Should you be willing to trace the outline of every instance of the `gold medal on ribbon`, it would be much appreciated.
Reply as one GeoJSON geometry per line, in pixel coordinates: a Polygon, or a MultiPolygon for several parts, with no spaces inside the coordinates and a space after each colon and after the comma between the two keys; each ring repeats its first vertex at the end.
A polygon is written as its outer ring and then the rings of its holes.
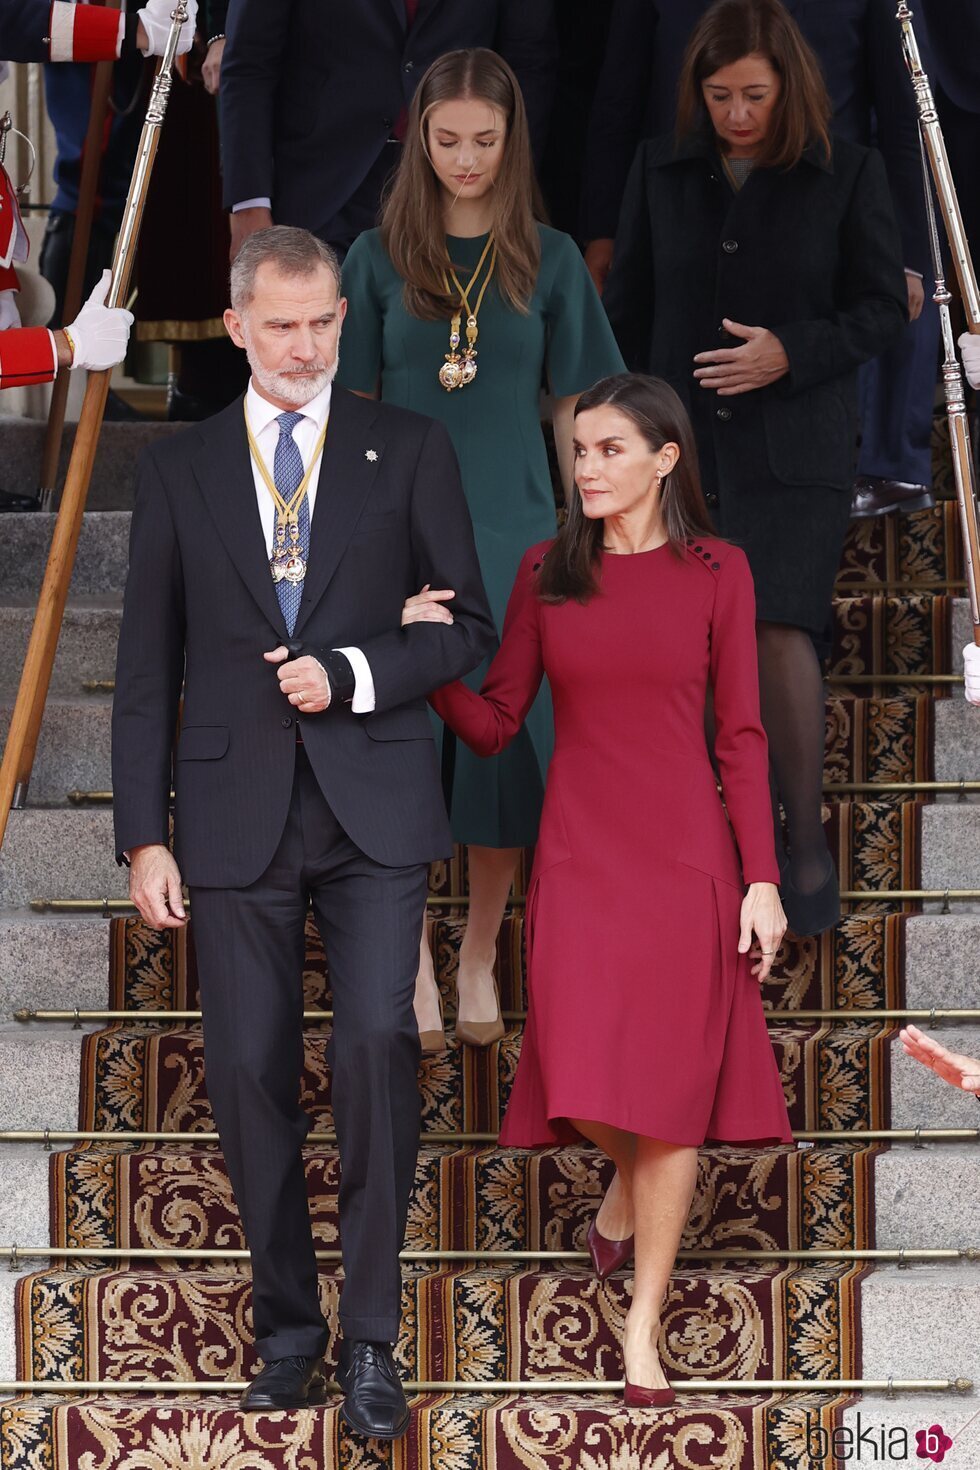
{"type": "Polygon", "coordinates": [[[444,277],[446,294],[450,294],[450,277],[460,299],[460,306],[451,319],[450,349],[439,371],[439,382],[449,392],[470,384],[475,380],[477,373],[478,314],[495,268],[496,258],[496,246],[491,232],[468,284],[471,292],[477,282],[489,256],[489,264],[474,307],[471,307],[467,289],[462,286],[453,267],[444,277]],[[466,309],[466,346],[460,355],[462,308],[466,309]]]}
{"type": "Polygon", "coordinates": [[[274,584],[285,580],[296,586],[305,580],[307,563],[302,554],[299,526],[299,509],[307,494],[312,472],[321,457],[328,427],[325,423],[302,481],[289,501],[282,496],[268,470],[250,427],[246,407],[245,412],[246,433],[250,450],[262,478],[272,497],[276,510],[276,520],[269,565],[274,584]]]}

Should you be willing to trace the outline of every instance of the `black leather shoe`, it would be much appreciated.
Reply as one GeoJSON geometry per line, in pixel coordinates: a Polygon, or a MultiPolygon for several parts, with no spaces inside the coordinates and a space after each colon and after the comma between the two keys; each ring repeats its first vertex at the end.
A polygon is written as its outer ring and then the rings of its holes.
{"type": "Polygon", "coordinates": [[[0,491],[0,513],[9,512],[15,512],[20,513],[38,511],[41,507],[41,502],[38,495],[26,495],[16,494],[12,492],[0,491]]]}
{"type": "Polygon", "coordinates": [[[799,937],[817,935],[835,926],[841,918],[841,909],[838,876],[829,852],[827,856],[828,871],[823,883],[814,891],[802,893],[793,885],[790,867],[781,872],[780,896],[790,930],[799,937]]]}
{"type": "Polygon", "coordinates": [[[346,1396],[340,1410],[341,1418],[361,1436],[386,1440],[394,1440],[404,1435],[410,1423],[410,1413],[390,1345],[386,1343],[342,1340],[335,1378],[346,1396]]]}
{"type": "Polygon", "coordinates": [[[326,1396],[326,1384],[322,1358],[310,1358],[299,1356],[291,1356],[267,1362],[241,1396],[240,1407],[247,1411],[271,1411],[287,1409],[300,1409],[322,1404],[326,1396]]]}
{"type": "Polygon", "coordinates": [[[933,507],[936,500],[931,490],[923,485],[870,476],[863,476],[856,479],[853,487],[850,519],[857,519],[874,517],[897,511],[904,514],[933,507]]]}

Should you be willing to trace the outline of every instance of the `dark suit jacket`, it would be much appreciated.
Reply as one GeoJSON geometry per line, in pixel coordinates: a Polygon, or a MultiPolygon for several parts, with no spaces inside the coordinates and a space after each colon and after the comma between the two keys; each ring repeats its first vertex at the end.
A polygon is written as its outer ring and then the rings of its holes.
{"type": "MultiPolygon", "coordinates": [[[[883,156],[902,234],[904,264],[925,273],[929,270],[915,103],[903,57],[894,0],[783,0],[821,62],[833,106],[833,129],[838,136],[866,145],[874,143],[883,156]]],[[[587,239],[613,237],[627,175],[639,141],[672,130],[675,120],[677,83],[687,42],[710,0],[616,0],[603,68],[594,99],[586,163],[584,212],[587,239]]],[[[924,27],[919,26],[920,40],[925,46],[924,27]]]]}
{"type": "MultiPolygon", "coordinates": [[[[175,848],[187,884],[209,887],[245,887],[265,872],[282,834],[293,784],[297,718],[262,655],[287,637],[267,562],[240,398],[221,414],[146,449],[140,461],[113,710],[113,783],[116,851],[168,840],[168,799],[172,768],[176,791],[175,848]],[[173,764],[172,746],[182,680],[185,688],[181,732],[173,764]]],[[[306,585],[293,637],[311,650],[356,644],[366,653],[376,685],[376,713],[356,717],[347,704],[299,719],[306,750],[326,799],[346,832],[368,856],[386,865],[425,863],[452,850],[426,694],[476,667],[496,641],[454,453],[444,427],[406,410],[356,397],[335,386],[319,478],[306,585]],[[401,603],[425,583],[455,589],[454,624],[400,626],[401,603]]]]}
{"type": "Polygon", "coordinates": [[[50,49],[43,39],[48,35],[51,11],[50,0],[0,0],[0,59],[18,62],[47,61],[50,49]]]}
{"type": "MultiPolygon", "coordinates": [[[[406,35],[405,0],[238,0],[230,8],[220,94],[225,205],[229,208],[250,198],[270,197],[275,222],[309,228],[323,238],[339,238],[332,222],[374,168],[427,66],[441,54],[461,47],[495,48],[514,68],[524,93],[536,151],[540,151],[547,127],[557,61],[552,0],[420,0],[416,22],[406,35]]],[[[362,227],[377,223],[369,216],[362,227]]]]}
{"type": "Polygon", "coordinates": [[[678,147],[670,135],[641,144],[628,181],[604,303],[628,367],[663,377],[676,389],[692,415],[706,490],[761,484],[818,485],[849,491],[853,474],[858,366],[889,347],[900,336],[906,317],[906,293],[898,235],[882,161],[875,151],[837,139],[829,163],[811,150],[792,170],[758,169],[736,194],[727,184],[710,140],[692,140],[678,147]],[[765,388],[728,399],[696,386],[694,354],[728,342],[720,323],[724,318],[769,328],[782,342],[789,358],[790,374],[765,388]]]}

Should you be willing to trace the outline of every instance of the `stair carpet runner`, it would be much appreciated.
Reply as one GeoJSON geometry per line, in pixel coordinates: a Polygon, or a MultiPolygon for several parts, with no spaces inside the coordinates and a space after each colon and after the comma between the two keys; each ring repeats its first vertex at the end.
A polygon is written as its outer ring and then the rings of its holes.
{"type": "MultiPolygon", "coordinates": [[[[93,1261],[34,1272],[19,1283],[18,1372],[23,1379],[166,1380],[173,1395],[29,1396],[0,1407],[0,1463],[11,1470],[312,1470],[390,1466],[413,1470],[649,1470],[709,1466],[725,1470],[794,1470],[805,1462],[805,1435],[817,1423],[831,1431],[850,1400],[844,1395],[684,1392],[671,1410],[626,1412],[614,1393],[573,1391],[575,1384],[621,1379],[620,1336],[631,1287],[628,1271],[599,1284],[584,1261],[405,1262],[403,1324],[396,1352],[407,1379],[425,1383],[558,1382],[563,1391],[426,1392],[419,1397],[409,1436],[394,1446],[356,1440],[341,1424],[335,1408],[243,1417],[229,1396],[178,1393],[181,1382],[240,1380],[254,1371],[246,1261],[93,1261]]],[[[457,1046],[422,1063],[423,1141],[406,1243],[408,1251],[580,1251],[611,1167],[586,1144],[528,1152],[481,1143],[426,1141],[426,1134],[496,1132],[506,1105],[521,1044],[519,1014],[502,1040],[485,1051],[457,1046]]],[[[849,904],[838,930],[817,939],[787,939],[763,996],[772,1010],[851,1009],[844,1023],[779,1021],[770,1027],[794,1129],[845,1131],[889,1126],[889,1027],[860,1019],[861,1009],[901,1007],[904,924],[914,904],[849,904]]],[[[844,1379],[860,1377],[860,1263],[736,1262],[723,1256],[708,1262],[678,1262],[664,1307],[661,1350],[667,1377],[685,1380],[844,1379]]],[[[139,1022],[139,1011],[198,1008],[193,932],[156,934],[136,918],[111,922],[108,1006],[135,1014],[84,1038],[79,1126],[106,1131],[210,1132],[200,1025],[139,1022]]],[[[79,1145],[51,1156],[51,1238],[54,1245],[238,1250],[245,1244],[219,1149],[215,1144],[106,1142],[79,1145]]],[[[683,1249],[867,1248],[874,1245],[873,1172],[882,1145],[836,1142],[792,1148],[705,1147],[683,1249]]],[[[838,587],[832,674],[949,672],[950,595],[941,592],[861,593],[866,582],[942,582],[962,577],[954,502],[935,510],[853,526],[838,587]]],[[[833,783],[930,779],[934,704],[950,687],[910,684],[838,688],[828,700],[826,780],[833,783]]],[[[918,888],[921,800],[896,795],[828,802],[826,818],[843,888],[918,888]]],[[[306,1145],[306,1171],[317,1247],[336,1250],[338,1160],[330,1144],[306,1145]]],[[[323,1053],[327,1022],[307,1026],[302,1094],[315,1131],[331,1130],[330,1077],[323,1053]]],[[[515,903],[501,929],[497,970],[504,1013],[525,1008],[521,907],[515,903]]],[[[433,920],[438,975],[449,1019],[462,915],[443,906],[433,920]]],[[[305,974],[306,1009],[330,1008],[323,950],[311,920],[305,974]]],[[[434,894],[465,893],[465,864],[460,854],[432,870],[434,894]]],[[[320,1294],[333,1330],[337,1319],[337,1266],[323,1261],[320,1294]]],[[[529,854],[514,892],[523,893],[529,854]]]]}

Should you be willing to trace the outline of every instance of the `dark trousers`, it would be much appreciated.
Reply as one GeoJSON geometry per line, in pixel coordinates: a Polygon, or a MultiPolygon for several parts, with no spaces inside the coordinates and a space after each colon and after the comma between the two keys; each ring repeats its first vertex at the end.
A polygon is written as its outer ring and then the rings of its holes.
{"type": "Polygon", "coordinates": [[[292,1355],[319,1356],[327,1346],[327,1327],[321,1310],[302,1154],[310,1122],[299,1101],[303,1054],[304,924],[310,900],[323,937],[330,973],[334,1022],[327,1050],[341,1166],[339,1209],[344,1275],[339,1321],[347,1339],[394,1342],[399,1330],[401,1292],[399,1261],[418,1151],[420,1110],[417,1075],[420,1052],[413,1003],[427,874],[425,865],[388,869],[369,859],[347,838],[320,791],[304,752],[299,748],[291,803],[281,843],[266,873],[246,889],[194,888],[191,897],[203,1012],[207,1088],[251,1256],[256,1350],[266,1360],[292,1355]]]}
{"type": "Polygon", "coordinates": [[[931,298],[934,284],[929,273],[923,283],[927,297],[919,320],[908,324],[898,342],[886,352],[864,364],[859,375],[861,434],[858,474],[932,487],[932,460],[931,437],[938,368],[940,327],[938,310],[931,298]]]}

